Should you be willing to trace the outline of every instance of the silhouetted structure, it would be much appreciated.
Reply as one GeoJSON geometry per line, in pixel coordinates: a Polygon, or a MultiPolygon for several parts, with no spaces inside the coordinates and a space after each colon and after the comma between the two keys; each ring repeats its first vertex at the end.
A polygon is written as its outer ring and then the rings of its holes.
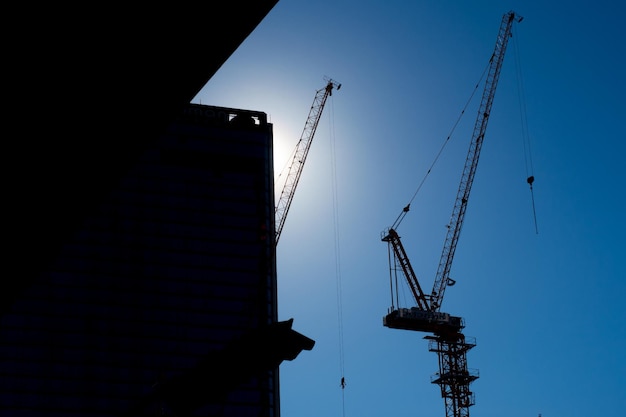
{"type": "Polygon", "coordinates": [[[3,265],[15,278],[0,291],[0,314],[6,310],[34,275],[46,269],[55,258],[62,243],[67,240],[91,211],[129,169],[146,147],[151,145],[173,119],[194,97],[273,8],[279,0],[230,0],[215,3],[169,2],[132,7],[125,3],[95,1],[81,6],[74,3],[45,2],[35,5],[16,2],[5,12],[12,25],[3,40],[3,73],[4,77],[2,123],[7,135],[2,152],[6,160],[2,179],[3,205],[2,229],[5,242],[3,265]]]}
{"type": "Polygon", "coordinates": [[[14,23],[20,42],[6,48],[5,76],[12,81],[5,94],[6,130],[14,132],[4,151],[10,161],[5,182],[4,234],[10,246],[5,254],[5,269],[15,276],[0,292],[0,416],[106,416],[123,414],[157,392],[170,393],[159,401],[148,403],[136,415],[173,415],[174,411],[197,415],[279,416],[278,364],[313,346],[313,341],[291,329],[291,321],[276,324],[276,310],[272,128],[262,112],[187,104],[278,1],[234,2],[211,5],[209,12],[182,5],[161,4],[138,10],[94,3],[84,13],[52,4],[15,12],[14,23]],[[231,343],[278,326],[281,330],[279,339],[266,339],[227,385],[233,389],[213,392],[182,390],[171,396],[172,381],[191,381],[217,358],[240,354],[231,343]],[[280,345],[283,336],[297,344],[280,345]],[[277,350],[267,350],[276,341],[277,350]]]}
{"type": "Polygon", "coordinates": [[[154,385],[152,390],[131,407],[129,415],[135,415],[156,405],[162,405],[172,410],[176,416],[189,416],[196,410],[208,404],[222,404],[227,402],[230,394],[244,383],[275,370],[283,360],[294,360],[302,350],[311,350],[316,342],[291,329],[293,318],[250,331],[235,339],[222,349],[208,354],[199,360],[194,367],[154,385]]]}
{"type": "Polygon", "coordinates": [[[105,416],[135,410],[132,415],[198,415],[279,416],[278,366],[283,359],[292,360],[302,349],[311,349],[313,341],[291,329],[291,323],[273,325],[277,320],[272,127],[262,112],[190,104],[154,145],[146,149],[135,164],[62,248],[53,265],[41,273],[20,295],[3,317],[0,368],[1,409],[33,416],[105,416]]]}

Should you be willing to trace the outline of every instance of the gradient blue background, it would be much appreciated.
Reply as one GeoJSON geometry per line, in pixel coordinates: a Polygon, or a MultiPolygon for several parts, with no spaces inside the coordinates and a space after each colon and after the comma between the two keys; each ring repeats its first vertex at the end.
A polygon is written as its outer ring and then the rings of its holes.
{"type": "MultiPolygon", "coordinates": [[[[300,137],[316,91],[325,86],[324,75],[342,84],[326,105],[277,248],[280,320],[294,318],[294,329],[316,340],[315,348],[280,366],[282,417],[397,417],[444,416],[444,402],[429,376],[437,371],[437,355],[430,352],[422,333],[384,328],[381,321],[390,305],[388,251],[379,234],[392,223],[412,197],[467,102],[492,54],[502,15],[511,9],[523,17],[509,43],[451,275],[458,283],[446,291],[442,310],[466,319],[465,335],[476,337],[477,346],[468,353],[468,366],[481,374],[472,387],[477,399],[469,414],[482,417],[585,416],[623,417],[626,406],[626,366],[623,355],[626,338],[625,196],[626,110],[624,6],[611,1],[327,1],[281,0],[196,97],[196,103],[264,111],[274,125],[276,183],[300,137]],[[535,230],[531,195],[526,178],[535,175],[534,196],[538,234],[535,230]],[[347,380],[345,390],[339,386],[342,375],[347,380]]],[[[415,199],[398,231],[425,292],[431,290],[483,87],[479,90],[415,199]]],[[[408,291],[405,304],[413,305],[408,291]]]]}

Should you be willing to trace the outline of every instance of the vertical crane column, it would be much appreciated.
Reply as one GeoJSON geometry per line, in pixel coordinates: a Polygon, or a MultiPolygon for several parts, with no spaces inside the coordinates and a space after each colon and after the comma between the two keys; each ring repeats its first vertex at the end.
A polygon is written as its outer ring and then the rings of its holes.
{"type": "Polygon", "coordinates": [[[477,371],[468,369],[467,364],[466,353],[476,345],[474,338],[466,338],[460,331],[447,335],[426,336],[429,340],[429,351],[437,353],[439,360],[439,371],[431,379],[431,383],[439,385],[441,390],[441,395],[445,402],[446,416],[469,417],[469,407],[475,404],[474,395],[469,385],[479,377],[477,371]]]}

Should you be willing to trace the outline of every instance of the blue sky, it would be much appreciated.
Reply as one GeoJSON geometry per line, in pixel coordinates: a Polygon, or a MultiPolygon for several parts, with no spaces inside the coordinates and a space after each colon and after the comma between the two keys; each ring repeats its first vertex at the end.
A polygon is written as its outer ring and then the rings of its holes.
{"type": "MultiPolygon", "coordinates": [[[[476,401],[469,414],[482,417],[587,416],[622,417],[626,406],[626,363],[623,352],[626,341],[625,193],[626,117],[624,6],[606,0],[586,1],[329,1],[281,0],[192,101],[205,104],[264,111],[274,125],[275,171],[280,175],[300,137],[316,91],[325,86],[324,75],[343,85],[327,102],[277,248],[279,320],[294,318],[294,329],[316,340],[315,348],[280,366],[282,417],[384,417],[445,416],[443,399],[429,377],[437,371],[437,359],[421,333],[385,328],[381,321],[390,306],[389,269],[386,244],[379,238],[413,196],[472,93],[492,53],[503,13],[513,10],[524,18],[509,42],[451,275],[458,282],[446,291],[442,310],[465,318],[464,334],[476,338],[476,347],[467,354],[468,366],[481,374],[472,385],[476,401]],[[531,195],[526,179],[530,173],[536,177],[533,190],[538,234],[535,230],[531,195]],[[341,390],[340,377],[345,376],[347,386],[341,390]],[[530,154],[524,154],[524,143],[530,143],[530,154]]],[[[397,230],[424,290],[431,291],[482,91],[482,84],[397,230]]],[[[414,304],[407,292],[406,306],[414,304]]]]}

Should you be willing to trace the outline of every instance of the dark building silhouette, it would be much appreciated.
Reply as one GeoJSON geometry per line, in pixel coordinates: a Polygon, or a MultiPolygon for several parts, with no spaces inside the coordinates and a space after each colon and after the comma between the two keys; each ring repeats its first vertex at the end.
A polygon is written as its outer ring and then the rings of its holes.
{"type": "Polygon", "coordinates": [[[32,276],[47,268],[55,257],[60,246],[81,223],[84,217],[128,170],[147,146],[154,142],[174,117],[185,107],[275,6],[279,0],[261,0],[253,2],[231,0],[202,4],[195,2],[161,2],[139,7],[117,2],[92,2],[83,5],[49,2],[33,5],[19,2],[11,5],[4,14],[12,23],[3,39],[3,100],[2,122],[7,135],[2,152],[5,159],[2,187],[3,206],[2,231],[6,242],[3,259],[4,269],[14,277],[0,292],[0,313],[7,309],[32,276]]]}
{"type": "Polygon", "coordinates": [[[313,346],[313,341],[291,329],[291,322],[277,325],[272,138],[272,126],[262,112],[190,104],[155,143],[144,152],[59,251],[54,263],[22,292],[2,321],[0,404],[7,415],[86,416],[142,415],[196,415],[279,416],[278,364],[313,346]]]}
{"type": "Polygon", "coordinates": [[[292,321],[276,322],[272,129],[263,112],[188,104],[197,93],[278,1],[247,2],[233,1],[199,10],[189,5],[154,5],[142,10],[117,7],[108,3],[90,3],[89,9],[64,9],[56,4],[25,10],[14,7],[16,30],[7,47],[5,75],[10,81],[5,97],[5,128],[13,132],[5,150],[8,172],[4,179],[4,235],[9,244],[5,254],[5,287],[0,293],[0,416],[220,415],[279,416],[278,364],[313,346],[313,341],[292,329],[292,321]]]}

